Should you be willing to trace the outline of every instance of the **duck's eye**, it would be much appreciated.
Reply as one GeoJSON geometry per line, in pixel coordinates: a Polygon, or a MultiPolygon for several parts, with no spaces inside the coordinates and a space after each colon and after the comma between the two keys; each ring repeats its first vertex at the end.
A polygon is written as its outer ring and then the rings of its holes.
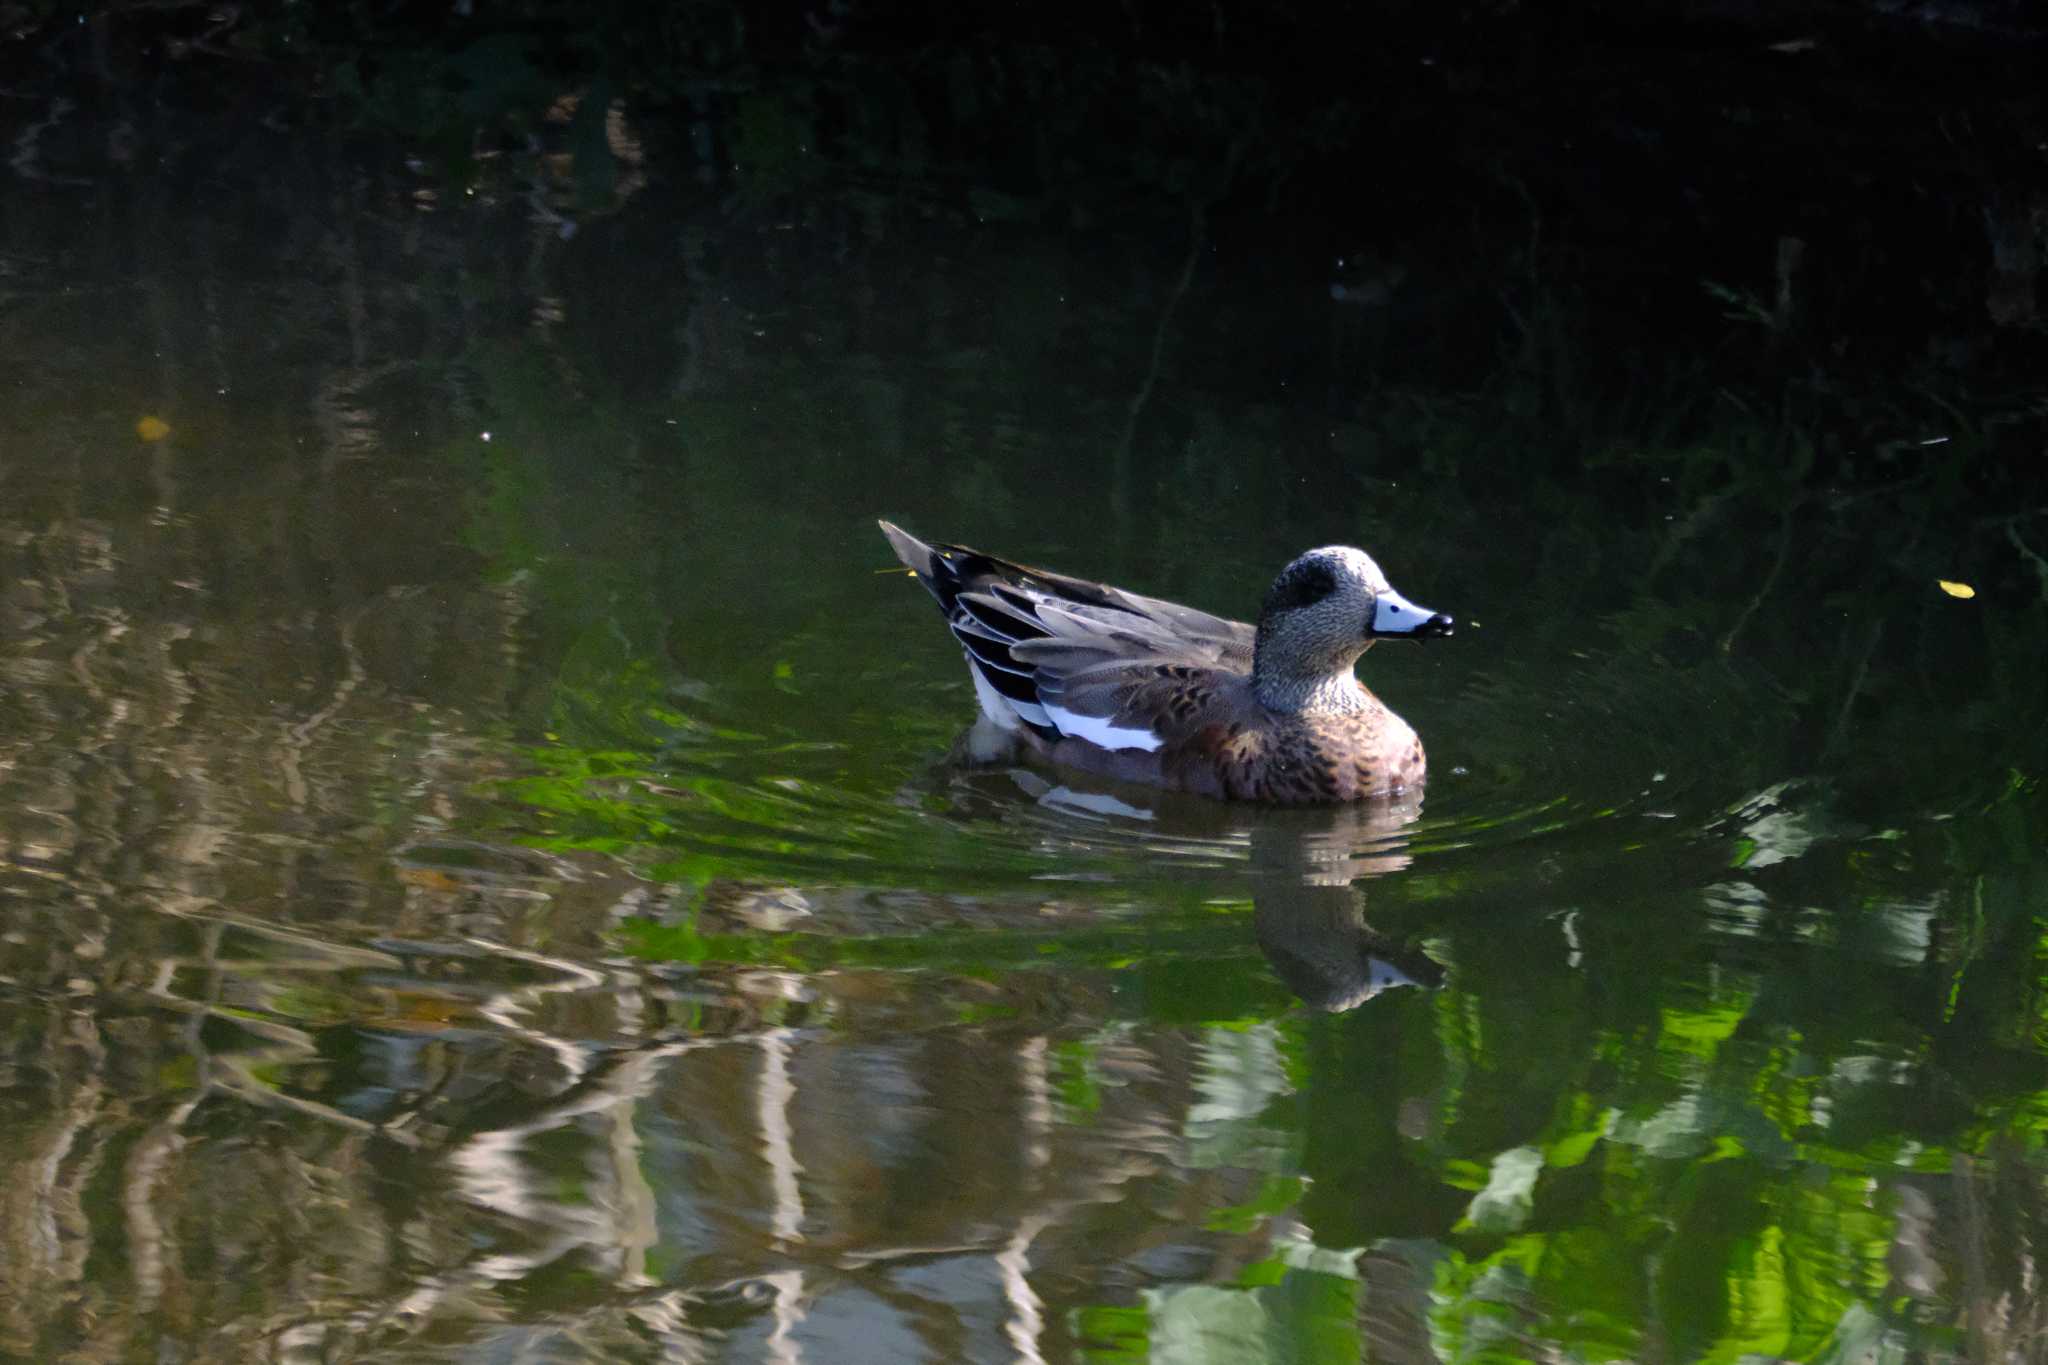
{"type": "Polygon", "coordinates": [[[1308,560],[1291,566],[1271,585],[1263,605],[1263,613],[1272,613],[1310,606],[1330,595],[1337,587],[1335,576],[1327,564],[1308,560]]]}

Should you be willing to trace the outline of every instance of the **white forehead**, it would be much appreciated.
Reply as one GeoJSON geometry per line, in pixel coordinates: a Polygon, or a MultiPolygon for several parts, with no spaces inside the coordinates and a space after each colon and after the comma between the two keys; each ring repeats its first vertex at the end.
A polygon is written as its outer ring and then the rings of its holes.
{"type": "Polygon", "coordinates": [[[1388,580],[1374,559],[1363,551],[1352,546],[1330,545],[1307,551],[1301,558],[1314,559],[1329,564],[1341,580],[1356,582],[1376,592],[1389,588],[1388,580]]]}

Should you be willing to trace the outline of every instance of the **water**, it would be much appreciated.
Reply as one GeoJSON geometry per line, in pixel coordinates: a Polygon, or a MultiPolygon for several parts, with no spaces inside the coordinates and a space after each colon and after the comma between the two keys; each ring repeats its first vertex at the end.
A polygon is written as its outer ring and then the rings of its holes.
{"type": "MultiPolygon", "coordinates": [[[[310,151],[265,181],[187,195],[150,170],[42,189],[6,222],[8,399],[0,418],[0,1357],[25,1360],[1091,1361],[2033,1358],[2040,1350],[2043,837],[2037,518],[1811,477],[1793,419],[1734,412],[1681,438],[1653,411],[1529,391],[1531,373],[1333,398],[1329,356],[1366,343],[1308,265],[1285,288],[1197,271],[1180,287],[1187,223],[1092,234],[865,207],[809,218],[631,185],[570,237],[514,183],[465,198],[393,164],[310,151]],[[1054,773],[949,762],[973,699],[954,645],[874,529],[874,519],[1244,616],[1277,566],[1309,544],[1363,542],[1406,593],[1460,617],[1456,640],[1372,651],[1363,673],[1430,745],[1427,793],[1391,806],[1298,813],[1227,807],[1054,773]]],[[[1900,449],[1982,433],[1904,404],[1880,420],[1900,449]]]]}

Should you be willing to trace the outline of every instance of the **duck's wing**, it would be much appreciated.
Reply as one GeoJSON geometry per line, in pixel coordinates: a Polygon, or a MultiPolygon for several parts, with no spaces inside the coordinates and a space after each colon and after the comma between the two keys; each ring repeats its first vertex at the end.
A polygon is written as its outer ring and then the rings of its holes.
{"type": "Polygon", "coordinates": [[[1250,670],[1253,628],[1166,601],[1015,563],[959,545],[928,545],[887,522],[880,524],[899,557],[936,599],[971,662],[984,709],[1000,725],[1024,724],[1047,741],[1078,737],[1110,749],[1159,747],[1163,735],[1134,711],[1119,723],[1141,690],[1148,698],[1202,674],[1210,687],[1250,670]]]}
{"type": "Polygon", "coordinates": [[[1128,658],[1068,671],[1060,641],[1022,641],[1013,648],[1013,656],[1035,667],[1032,676],[1036,699],[1066,737],[1086,740],[1104,749],[1153,751],[1190,740],[1212,725],[1241,718],[1250,696],[1246,674],[1174,658],[1128,658]]]}

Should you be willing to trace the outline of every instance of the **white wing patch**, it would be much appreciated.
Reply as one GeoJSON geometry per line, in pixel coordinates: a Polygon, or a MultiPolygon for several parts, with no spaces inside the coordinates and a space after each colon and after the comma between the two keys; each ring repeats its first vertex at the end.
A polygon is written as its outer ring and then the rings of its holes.
{"type": "Polygon", "coordinates": [[[1085,716],[1048,702],[1043,709],[1050,718],[1050,724],[1066,737],[1085,740],[1107,750],[1141,749],[1147,751],[1157,750],[1163,742],[1160,736],[1145,728],[1118,726],[1106,718],[1085,716]]]}
{"type": "Polygon", "coordinates": [[[1019,727],[1016,713],[1011,710],[1007,702],[984,677],[970,654],[968,658],[969,672],[974,684],[980,709],[985,718],[1002,729],[1013,731],[1019,727]]]}
{"type": "Polygon", "coordinates": [[[1044,708],[1036,704],[1009,698],[1000,693],[986,678],[978,661],[969,654],[967,660],[980,708],[984,716],[1004,731],[1016,731],[1020,715],[1026,721],[1050,728],[1059,728],[1048,716],[1044,708]]]}

